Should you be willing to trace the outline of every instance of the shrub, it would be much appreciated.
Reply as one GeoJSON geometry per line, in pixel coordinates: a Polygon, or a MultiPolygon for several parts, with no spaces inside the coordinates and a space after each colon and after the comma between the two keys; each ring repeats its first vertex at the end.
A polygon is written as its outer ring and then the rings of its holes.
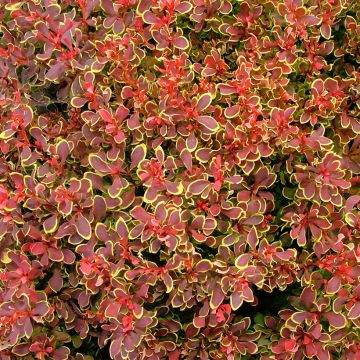
{"type": "Polygon", "coordinates": [[[360,359],[360,311],[360,200],[359,43],[360,39],[359,2],[352,0],[243,0],[0,0],[0,312],[0,359],[86,360],[97,359],[264,359],[360,359]]]}

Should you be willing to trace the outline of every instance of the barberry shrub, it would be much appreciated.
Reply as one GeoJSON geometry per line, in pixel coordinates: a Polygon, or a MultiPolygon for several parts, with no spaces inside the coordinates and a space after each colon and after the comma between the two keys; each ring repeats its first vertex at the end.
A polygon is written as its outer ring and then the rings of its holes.
{"type": "Polygon", "coordinates": [[[0,0],[0,360],[27,359],[53,360],[131,359],[298,360],[306,358],[360,360],[360,142],[359,1],[351,0],[0,0]]]}

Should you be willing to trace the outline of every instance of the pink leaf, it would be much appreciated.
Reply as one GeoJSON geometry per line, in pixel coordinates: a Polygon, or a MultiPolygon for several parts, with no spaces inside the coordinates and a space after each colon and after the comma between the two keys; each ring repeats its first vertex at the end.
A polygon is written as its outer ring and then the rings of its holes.
{"type": "Polygon", "coordinates": [[[213,290],[211,297],[210,303],[210,307],[213,309],[218,308],[222,303],[225,297],[220,285],[218,284],[216,284],[213,290]]]}
{"type": "Polygon", "coordinates": [[[197,119],[197,121],[212,133],[217,131],[219,128],[219,126],[217,122],[213,117],[209,116],[199,116],[197,119]]]}
{"type": "Polygon", "coordinates": [[[195,195],[199,195],[200,194],[210,185],[209,181],[200,179],[198,180],[196,180],[189,185],[188,190],[191,193],[195,195]]]}
{"type": "Polygon", "coordinates": [[[75,221],[75,225],[78,235],[88,240],[91,238],[92,232],[91,228],[90,223],[82,214],[80,214],[76,216],[75,221]]]}

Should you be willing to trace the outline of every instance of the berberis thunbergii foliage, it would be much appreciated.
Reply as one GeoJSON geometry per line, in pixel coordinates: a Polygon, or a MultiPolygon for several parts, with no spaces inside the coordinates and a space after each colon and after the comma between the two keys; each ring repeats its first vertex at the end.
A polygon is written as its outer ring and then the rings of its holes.
{"type": "Polygon", "coordinates": [[[85,360],[175,360],[208,359],[221,360],[360,359],[360,70],[360,2],[351,0],[0,0],[0,360],[85,360]]]}

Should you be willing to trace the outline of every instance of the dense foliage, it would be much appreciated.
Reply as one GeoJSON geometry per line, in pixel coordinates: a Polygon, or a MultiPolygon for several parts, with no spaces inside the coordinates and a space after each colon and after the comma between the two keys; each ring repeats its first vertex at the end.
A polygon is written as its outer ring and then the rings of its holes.
{"type": "Polygon", "coordinates": [[[334,359],[355,360],[360,358],[360,190],[359,54],[360,28],[360,3],[354,0],[0,0],[0,360],[25,359],[85,360],[98,359],[217,359],[334,359]]]}

